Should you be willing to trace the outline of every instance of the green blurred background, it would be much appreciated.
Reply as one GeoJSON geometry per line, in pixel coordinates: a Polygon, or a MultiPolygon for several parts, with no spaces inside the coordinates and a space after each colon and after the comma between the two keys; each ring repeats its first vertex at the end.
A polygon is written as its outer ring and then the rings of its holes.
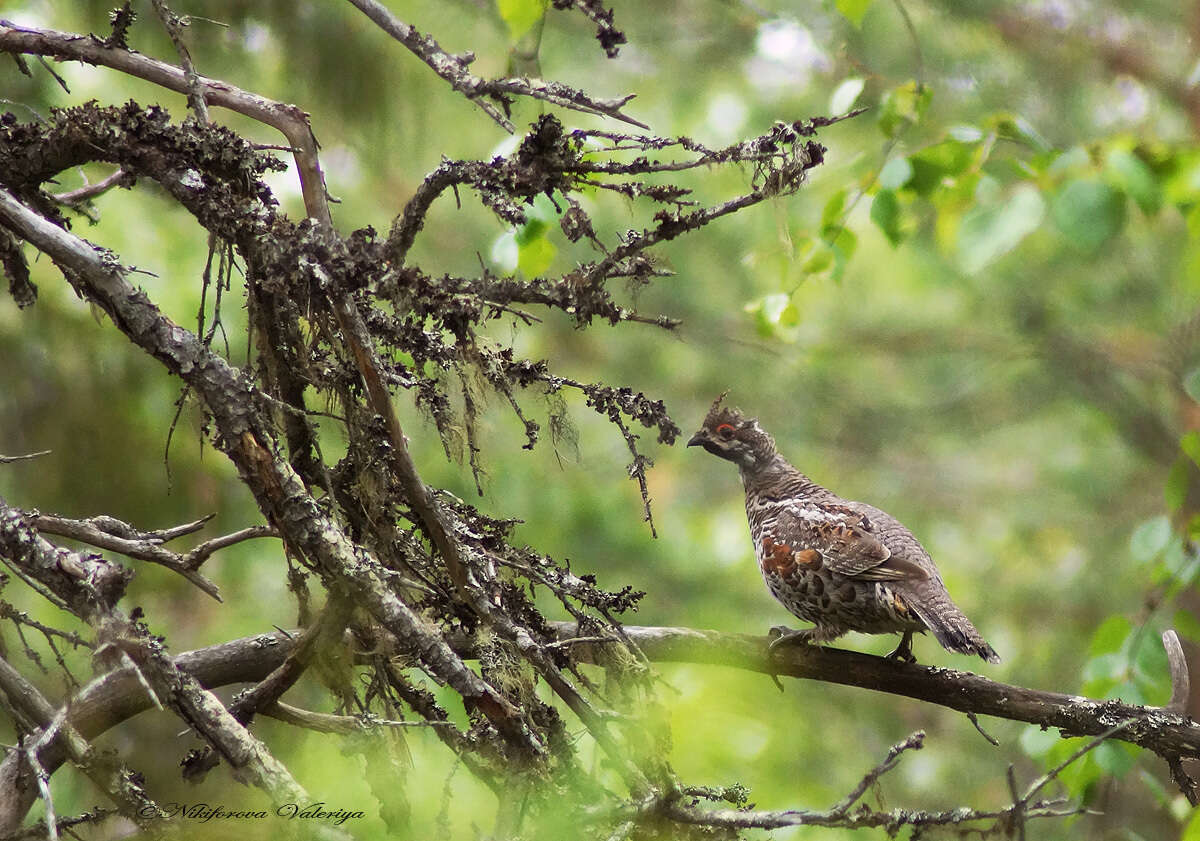
{"type": "MultiPolygon", "coordinates": [[[[1174,2],[1042,3],[1029,8],[989,2],[615,2],[613,9],[630,42],[607,61],[582,15],[554,12],[528,30],[527,3],[389,1],[389,7],[452,52],[475,51],[479,76],[529,73],[583,87],[598,98],[637,93],[627,111],[663,135],[686,135],[713,147],[765,132],[773,122],[841,112],[856,104],[870,111],[819,132],[828,157],[803,190],[727,218],[655,252],[674,276],[620,294],[641,312],[683,319],[674,334],[636,323],[579,330],[555,313],[514,335],[516,350],[576,379],[628,386],[662,400],[688,435],[718,392],[759,418],[796,466],[842,495],[879,505],[907,523],[937,559],[952,594],[1005,660],[985,667],[917,640],[920,662],[974,670],[1019,685],[1162,704],[1170,693],[1157,634],[1167,626],[1196,638],[1195,556],[1190,543],[1199,394],[1200,168],[1195,4],[1174,2]],[[1161,74],[1116,59],[1143,55],[1161,74]]],[[[698,451],[644,442],[659,540],[651,540],[620,434],[570,394],[566,400],[578,438],[523,451],[523,428],[499,400],[482,414],[486,497],[477,499],[468,468],[445,457],[435,430],[402,394],[399,403],[423,477],[498,516],[523,518],[518,538],[617,589],[628,583],[648,594],[628,622],[758,633],[792,618],[768,596],[754,565],[735,471],[698,451]]],[[[52,450],[52,456],[0,468],[0,493],[13,505],[71,516],[112,515],[150,529],[218,513],[199,539],[261,522],[229,463],[201,440],[196,405],[188,402],[164,459],[178,385],[77,298],[44,259],[34,267],[41,297],[29,312],[0,297],[0,453],[52,450]]],[[[662,665],[658,713],[670,723],[670,762],[689,784],[745,784],[759,808],[828,808],[911,730],[927,730],[927,745],[884,779],[882,804],[932,809],[1006,806],[1008,764],[1026,781],[1078,745],[1014,722],[983,721],[1001,747],[988,745],[963,716],[925,704],[849,688],[789,681],[782,696],[767,678],[711,667],[662,665]]],[[[443,158],[488,158],[511,147],[505,133],[347,3],[189,0],[189,44],[199,72],[310,111],[340,229],[386,228],[427,172],[443,158]]],[[[258,541],[217,554],[205,568],[227,597],[217,605],[162,569],[140,564],[128,598],[175,652],[296,622],[277,545],[258,541]]],[[[138,280],[173,319],[195,325],[206,240],[187,215],[149,183],[103,197],[94,227],[78,218],[75,230],[149,273],[138,280]]],[[[1036,827],[1037,838],[1200,838],[1200,828],[1155,759],[1107,744],[1063,775],[1069,792],[1105,814],[1036,827]]],[[[596,253],[561,236],[548,204],[523,231],[510,231],[466,192],[438,202],[409,260],[427,272],[560,274],[596,253]]],[[[428,733],[409,734],[414,838],[487,836],[496,804],[428,733]]],[[[383,837],[361,758],[338,737],[310,735],[261,719],[255,729],[305,786],[331,806],[366,810],[354,833],[383,837]]],[[[56,64],[69,95],[34,61],[29,79],[7,60],[0,68],[0,95],[20,119],[80,101],[162,103],[183,119],[185,99],[107,70],[56,64]]],[[[189,746],[174,718],[146,716],[104,737],[150,777],[159,801],[259,804],[261,796],[215,772],[201,787],[185,787],[173,768],[189,746]]],[[[0,13],[18,23],[105,34],[109,3],[0,2],[0,13]]],[[[583,198],[602,240],[650,224],[647,209],[600,192],[583,198]]],[[[710,204],[746,191],[750,171],[713,169],[673,178],[710,204]]],[[[170,62],[175,54],[145,3],[130,46],[170,62]]],[[[235,287],[221,313],[233,362],[246,360],[245,316],[235,287]]],[[[60,814],[92,806],[96,794],[66,770],[54,779],[60,814]]],[[[215,108],[212,117],[263,143],[283,142],[264,127],[215,108]]],[[[287,212],[302,215],[295,178],[287,172],[270,181],[287,212]]],[[[11,585],[3,596],[45,622],[64,618],[11,585]]],[[[317,686],[300,686],[289,700],[318,710],[332,704],[317,686]]],[[[884,654],[896,640],[851,635],[845,645],[884,654]]],[[[62,176],[64,190],[108,173],[92,167],[62,176]]],[[[773,833],[777,838],[854,837],[815,828],[773,833]]],[[[544,397],[519,394],[531,418],[547,420],[544,397]]],[[[523,100],[512,116],[520,129],[544,110],[523,100]]],[[[627,128],[559,111],[567,126],[627,128]]],[[[52,667],[42,683],[56,698],[64,684],[52,667]]],[[[7,624],[0,630],[11,653],[21,644],[7,624]]],[[[74,656],[75,676],[87,679],[87,658],[74,656]]],[[[566,815],[562,838],[581,831],[566,815]]]]}

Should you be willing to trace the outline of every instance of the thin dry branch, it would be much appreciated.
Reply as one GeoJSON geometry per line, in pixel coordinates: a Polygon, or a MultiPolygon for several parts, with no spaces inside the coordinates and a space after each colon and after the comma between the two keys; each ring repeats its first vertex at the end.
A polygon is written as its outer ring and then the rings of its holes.
{"type": "Polygon", "coordinates": [[[382,719],[369,716],[353,716],[319,713],[303,709],[281,702],[277,702],[259,711],[264,715],[283,722],[318,732],[342,734],[346,735],[377,732],[385,728],[455,728],[453,722],[437,721],[398,721],[382,719]]]}
{"type": "Polygon", "coordinates": [[[77,207],[115,187],[127,187],[132,183],[133,179],[131,175],[119,167],[115,172],[93,184],[87,184],[76,189],[53,194],[53,200],[68,207],[77,207]]]}
{"type": "Polygon", "coordinates": [[[0,19],[0,52],[45,56],[107,67],[150,82],[186,96],[198,89],[208,104],[225,108],[270,126],[282,132],[294,150],[305,205],[310,215],[327,223],[330,219],[322,174],[317,154],[317,144],[306,115],[300,108],[264,98],[222,81],[199,76],[190,82],[186,72],[180,68],[120,47],[111,46],[93,36],[20,26],[0,19]]]}
{"type": "Polygon", "coordinates": [[[15,456],[10,456],[0,455],[0,464],[6,464],[30,460],[50,454],[51,450],[46,450],[15,456]]]}
{"type": "Polygon", "coordinates": [[[1003,810],[984,810],[961,807],[947,811],[931,812],[910,809],[876,810],[864,805],[850,812],[851,807],[886,773],[896,767],[904,752],[922,748],[925,733],[918,731],[891,748],[884,760],[867,773],[853,791],[831,809],[824,811],[798,810],[757,811],[752,808],[710,810],[698,807],[699,799],[730,799],[726,792],[688,790],[683,792],[693,798],[689,804],[676,793],[658,800],[633,804],[633,808],[640,812],[655,811],[679,822],[714,828],[739,829],[772,829],[803,825],[848,828],[883,827],[892,837],[903,827],[912,827],[915,838],[924,828],[952,826],[962,828],[959,832],[974,831],[984,836],[1016,826],[1021,830],[1028,819],[1066,817],[1087,811],[1083,807],[1064,808],[1067,801],[1061,798],[1033,800],[1033,795],[1065,768],[1093,749],[1116,732],[1114,728],[1079,750],[1065,763],[1032,784],[1023,798],[1014,796],[1012,804],[1003,810]],[[987,826],[970,826],[987,821],[987,826]]]}
{"type": "Polygon", "coordinates": [[[584,92],[559,83],[527,78],[509,78],[489,80],[474,75],[467,69],[474,59],[473,54],[453,55],[442,49],[434,39],[401,20],[376,0],[349,0],[352,4],[388,34],[416,55],[456,90],[474,102],[502,127],[513,133],[514,127],[506,117],[512,96],[526,96],[585,113],[609,117],[644,128],[645,124],[623,113],[620,108],[632,99],[632,95],[612,100],[601,100],[590,97],[584,92]],[[486,101],[485,96],[499,103],[504,113],[490,102],[486,101]]]}
{"type": "Polygon", "coordinates": [[[197,118],[202,122],[209,122],[209,117],[203,89],[191,58],[190,53],[183,41],[182,33],[186,25],[185,20],[171,11],[163,0],[151,0],[152,6],[163,25],[177,53],[189,87],[188,96],[189,107],[195,112],[197,118]]]}
{"type": "MultiPolygon", "coordinates": [[[[141,533],[126,524],[123,533],[115,533],[119,528],[106,528],[96,521],[100,518],[82,520],[39,514],[33,517],[34,526],[41,532],[65,537],[130,557],[160,565],[177,573],[217,601],[222,601],[217,585],[196,571],[197,565],[189,555],[182,555],[164,548],[161,544],[164,539],[155,535],[141,533]]],[[[218,548],[238,542],[227,537],[216,539],[227,541],[206,549],[205,558],[218,548]]],[[[102,522],[106,523],[113,518],[104,517],[102,522]]]]}

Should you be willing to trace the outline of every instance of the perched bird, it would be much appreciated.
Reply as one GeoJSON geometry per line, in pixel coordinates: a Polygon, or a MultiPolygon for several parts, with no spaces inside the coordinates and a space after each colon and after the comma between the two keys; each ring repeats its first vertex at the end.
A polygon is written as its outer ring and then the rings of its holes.
{"type": "Polygon", "coordinates": [[[951,599],[932,559],[912,533],[892,516],[868,504],[845,500],[810,480],[778,454],[774,440],[753,418],[745,418],[738,410],[721,406],[724,394],[715,401],[701,427],[688,442],[737,465],[745,488],[747,516],[760,570],[772,594],[792,613],[815,627],[786,634],[772,641],[771,648],[788,641],[815,643],[831,640],[849,631],[904,634],[891,658],[914,663],[911,646],[913,632],[931,631],[941,645],[949,651],[977,655],[989,662],[999,662],[999,656],[951,599]]]}

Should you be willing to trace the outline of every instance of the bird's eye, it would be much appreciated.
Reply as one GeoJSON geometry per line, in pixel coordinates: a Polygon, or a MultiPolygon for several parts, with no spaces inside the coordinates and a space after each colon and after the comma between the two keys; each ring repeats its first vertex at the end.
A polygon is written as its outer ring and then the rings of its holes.
{"type": "Polygon", "coordinates": [[[716,428],[716,434],[723,439],[728,439],[732,437],[736,429],[731,424],[723,423],[716,428]]]}

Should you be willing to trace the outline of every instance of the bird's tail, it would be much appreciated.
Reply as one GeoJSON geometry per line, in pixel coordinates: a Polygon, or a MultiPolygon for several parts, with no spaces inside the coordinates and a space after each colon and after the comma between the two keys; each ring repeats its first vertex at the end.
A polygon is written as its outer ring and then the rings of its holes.
{"type": "Polygon", "coordinates": [[[996,651],[989,645],[971,622],[946,594],[939,593],[930,598],[922,598],[916,594],[906,600],[909,606],[926,625],[941,645],[949,651],[978,656],[989,663],[1000,663],[1000,658],[996,651]]]}

